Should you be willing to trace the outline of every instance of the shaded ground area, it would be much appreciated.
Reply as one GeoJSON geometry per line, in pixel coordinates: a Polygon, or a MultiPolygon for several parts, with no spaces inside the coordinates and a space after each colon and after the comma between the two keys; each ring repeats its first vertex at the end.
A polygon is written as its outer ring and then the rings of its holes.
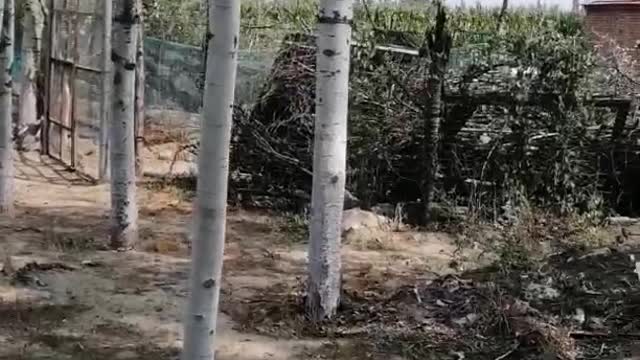
{"type": "MultiPolygon", "coordinates": [[[[631,238],[619,244],[611,233],[601,242],[611,246],[594,249],[560,245],[531,261],[493,263],[497,258],[491,233],[467,229],[464,236],[437,232],[398,231],[348,232],[344,248],[344,302],[335,321],[313,325],[304,319],[302,286],[306,264],[306,234],[298,220],[262,212],[230,209],[222,302],[217,348],[219,359],[553,359],[630,359],[640,338],[640,286],[633,256],[636,241],[631,238]],[[475,241],[469,240],[469,233],[475,233],[475,241]]],[[[151,176],[140,183],[141,241],[137,251],[121,253],[108,250],[108,187],[88,184],[53,163],[34,154],[24,154],[18,168],[18,213],[15,220],[0,220],[0,359],[177,359],[182,342],[181,318],[186,295],[191,214],[189,194],[170,183],[151,176]]],[[[155,170],[167,162],[163,147],[151,147],[146,161],[155,170]]]]}
{"type": "MultiPolygon", "coordinates": [[[[607,233],[597,248],[561,241],[537,247],[548,249],[535,258],[515,260],[497,256],[493,232],[457,227],[457,234],[375,229],[348,231],[344,241],[345,280],[343,302],[337,318],[332,322],[312,324],[304,319],[302,284],[306,265],[304,224],[265,212],[230,210],[218,347],[218,359],[553,359],[634,359],[640,339],[640,282],[635,271],[636,239],[632,236],[616,243],[614,234],[607,233]]],[[[0,220],[1,268],[0,295],[0,359],[177,359],[182,341],[181,321],[188,275],[189,230],[191,209],[188,193],[181,189],[180,180],[167,182],[151,176],[140,183],[141,241],[138,251],[120,253],[107,250],[108,194],[106,186],[89,185],[51,162],[26,153],[18,169],[18,215],[14,221],[0,220]]],[[[151,148],[147,164],[162,163],[161,148],[151,148]]],[[[565,237],[558,229],[552,235],[535,236],[534,242],[541,238],[565,237]]],[[[530,233],[545,233],[540,228],[530,233]]]]}
{"type": "MultiPolygon", "coordinates": [[[[181,321],[188,274],[189,232],[191,213],[190,195],[170,182],[162,182],[154,175],[141,182],[139,188],[141,240],[137,251],[120,253],[107,250],[109,194],[107,186],[89,184],[54,162],[30,152],[19,157],[17,173],[17,214],[14,220],[0,219],[0,313],[0,359],[174,359],[182,343],[181,321]]],[[[261,212],[230,209],[226,254],[223,311],[220,318],[218,349],[220,359],[295,359],[335,352],[332,346],[340,346],[333,337],[274,337],[246,327],[234,319],[243,319],[245,309],[241,304],[260,297],[263,292],[285,284],[298,284],[304,275],[306,259],[306,237],[301,225],[290,219],[261,212]]],[[[379,279],[381,288],[393,289],[404,279],[434,277],[436,272],[453,272],[450,263],[457,249],[454,238],[446,234],[424,234],[405,232],[367,242],[360,238],[344,248],[346,279],[354,284],[379,279]]],[[[146,164],[157,172],[160,163],[167,167],[168,150],[160,146],[149,149],[146,164]]],[[[480,255],[478,251],[469,250],[468,256],[480,255]]]]}
{"type": "Polygon", "coordinates": [[[375,282],[364,288],[355,288],[347,282],[344,303],[335,321],[311,326],[304,321],[300,289],[283,286],[271,288],[261,294],[261,298],[245,303],[247,317],[238,320],[248,329],[284,337],[310,337],[329,336],[369,343],[367,357],[383,353],[392,353],[408,359],[637,359],[640,355],[640,321],[637,315],[640,310],[640,284],[629,249],[622,247],[580,252],[573,250],[551,256],[537,268],[504,270],[491,266],[455,275],[448,275],[425,281],[418,281],[385,292],[375,282]]]}

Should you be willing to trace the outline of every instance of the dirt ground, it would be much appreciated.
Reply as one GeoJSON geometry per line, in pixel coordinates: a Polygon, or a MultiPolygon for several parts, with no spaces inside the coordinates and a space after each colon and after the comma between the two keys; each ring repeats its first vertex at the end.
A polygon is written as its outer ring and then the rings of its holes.
{"type": "MultiPolygon", "coordinates": [[[[343,251],[344,273],[344,298],[337,318],[333,322],[311,324],[304,319],[302,307],[306,257],[304,228],[292,218],[261,211],[230,209],[217,347],[218,359],[252,360],[265,359],[593,359],[640,359],[640,283],[635,259],[640,226],[628,223],[624,239],[618,236],[620,225],[571,236],[572,241],[587,235],[598,240],[560,245],[562,226],[538,220],[523,233],[502,231],[514,237],[517,245],[542,232],[542,256],[535,258],[514,248],[501,255],[500,247],[490,246],[494,232],[457,227],[451,233],[383,230],[347,232],[343,251]]],[[[135,251],[117,252],[107,250],[109,195],[107,186],[90,184],[49,159],[30,152],[17,155],[17,213],[14,220],[0,219],[0,359],[177,359],[182,342],[182,315],[187,292],[191,198],[187,192],[157,178],[168,172],[177,144],[155,144],[145,151],[146,177],[139,182],[141,240],[135,251]]],[[[187,158],[179,158],[172,171],[187,173],[192,166],[187,158]]]]}
{"type": "MultiPolygon", "coordinates": [[[[116,252],[107,250],[109,194],[107,186],[87,183],[54,162],[33,152],[17,156],[17,213],[14,220],[0,220],[0,282],[0,359],[177,359],[182,340],[181,319],[187,291],[191,200],[175,188],[154,185],[154,178],[145,178],[139,186],[141,241],[136,251],[116,252]]],[[[305,271],[306,246],[281,217],[262,212],[231,209],[229,216],[222,305],[217,342],[218,359],[255,360],[259,359],[370,358],[377,352],[372,345],[368,356],[358,347],[361,339],[321,334],[304,335],[304,321],[288,329],[289,319],[268,322],[270,305],[278,302],[283,313],[297,313],[296,304],[287,303],[301,286],[305,271]]],[[[399,232],[371,246],[361,241],[345,246],[343,253],[347,288],[357,291],[375,288],[382,293],[411,283],[419,283],[464,266],[471,268],[488,261],[479,249],[459,252],[453,237],[442,233],[399,232]]],[[[147,152],[146,166],[153,170],[168,169],[166,154],[172,151],[161,146],[147,152]]]]}

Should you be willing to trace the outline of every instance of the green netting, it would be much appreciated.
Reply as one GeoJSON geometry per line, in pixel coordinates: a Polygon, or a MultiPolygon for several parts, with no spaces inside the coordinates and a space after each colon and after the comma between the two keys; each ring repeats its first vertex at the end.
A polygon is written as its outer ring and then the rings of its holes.
{"type": "MultiPolygon", "coordinates": [[[[145,59],[147,88],[146,95],[147,106],[194,112],[198,112],[201,106],[204,80],[204,54],[201,48],[175,43],[154,38],[148,37],[145,40],[145,59]]],[[[269,71],[275,55],[275,51],[263,50],[241,50],[239,54],[238,72],[236,90],[236,102],[241,103],[246,103],[254,101],[257,94],[258,88],[269,71]]],[[[19,81],[21,65],[20,37],[18,33],[13,68],[14,80],[19,81]]]]}
{"type": "Polygon", "coordinates": [[[18,80],[22,64],[21,58],[21,54],[22,32],[19,26],[16,26],[15,32],[14,51],[14,62],[12,65],[12,75],[14,80],[18,80]]]}
{"type": "MultiPolygon", "coordinates": [[[[147,106],[194,112],[198,112],[201,106],[204,81],[205,57],[201,48],[165,41],[155,38],[147,37],[145,41],[146,97],[147,106]]],[[[257,94],[258,87],[269,72],[276,51],[241,50],[239,54],[238,72],[236,88],[236,103],[243,103],[252,102],[257,94]]]]}

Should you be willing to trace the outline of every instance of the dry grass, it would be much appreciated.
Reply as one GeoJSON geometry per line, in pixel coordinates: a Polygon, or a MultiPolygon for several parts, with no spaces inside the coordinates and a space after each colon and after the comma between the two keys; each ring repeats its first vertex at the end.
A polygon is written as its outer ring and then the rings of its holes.
{"type": "Polygon", "coordinates": [[[161,177],[151,178],[147,178],[143,184],[144,188],[152,192],[162,191],[182,201],[190,201],[194,199],[197,183],[197,179],[195,175],[189,174],[182,174],[180,175],[172,175],[161,177]]]}
{"type": "Polygon", "coordinates": [[[343,234],[344,238],[344,243],[349,245],[358,250],[387,251],[392,251],[399,250],[401,243],[397,240],[397,236],[394,236],[394,232],[389,229],[381,228],[361,228],[359,229],[350,229],[343,234]]]}
{"type": "Polygon", "coordinates": [[[309,220],[308,216],[291,213],[287,214],[284,214],[280,216],[276,216],[273,220],[273,231],[277,233],[276,238],[280,239],[281,243],[292,245],[293,244],[306,243],[309,238],[309,220]]]}
{"type": "Polygon", "coordinates": [[[74,229],[70,229],[68,225],[62,220],[55,216],[47,217],[47,224],[43,230],[38,230],[42,235],[42,245],[43,249],[47,249],[62,253],[79,252],[90,250],[103,249],[106,247],[97,240],[92,231],[84,232],[80,232],[74,229]]]}

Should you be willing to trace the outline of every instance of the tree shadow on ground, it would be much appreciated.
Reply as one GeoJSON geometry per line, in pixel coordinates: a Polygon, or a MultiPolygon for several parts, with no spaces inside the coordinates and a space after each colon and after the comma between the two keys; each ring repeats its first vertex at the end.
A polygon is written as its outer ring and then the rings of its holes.
{"type": "Polygon", "coordinates": [[[278,284],[242,304],[243,309],[231,314],[244,330],[284,337],[324,337],[367,342],[372,352],[400,355],[406,359],[574,359],[617,359],[624,355],[640,355],[632,352],[640,339],[640,282],[635,271],[634,249],[605,248],[592,251],[572,249],[550,256],[534,266],[526,268],[508,268],[492,266],[456,275],[447,275],[425,283],[408,283],[388,292],[374,284],[368,288],[355,288],[345,281],[341,306],[335,319],[321,323],[310,323],[305,319],[303,303],[304,289],[302,284],[278,284]]]}
{"type": "Polygon", "coordinates": [[[175,359],[178,354],[178,350],[173,348],[162,348],[155,345],[146,340],[144,335],[132,328],[121,324],[105,323],[95,326],[92,332],[75,335],[60,331],[63,323],[80,315],[89,309],[80,305],[49,305],[22,303],[14,304],[0,303],[0,317],[4,320],[0,329],[0,334],[8,342],[22,344],[12,352],[0,354],[0,359],[13,360],[33,360],[56,359],[83,360],[91,359],[96,360],[119,359],[135,359],[146,360],[175,359]]]}
{"type": "Polygon", "coordinates": [[[97,183],[91,179],[72,169],[68,166],[59,161],[47,156],[42,156],[36,153],[29,153],[17,152],[18,160],[16,163],[16,179],[45,184],[84,186],[93,186],[97,183]]]}

